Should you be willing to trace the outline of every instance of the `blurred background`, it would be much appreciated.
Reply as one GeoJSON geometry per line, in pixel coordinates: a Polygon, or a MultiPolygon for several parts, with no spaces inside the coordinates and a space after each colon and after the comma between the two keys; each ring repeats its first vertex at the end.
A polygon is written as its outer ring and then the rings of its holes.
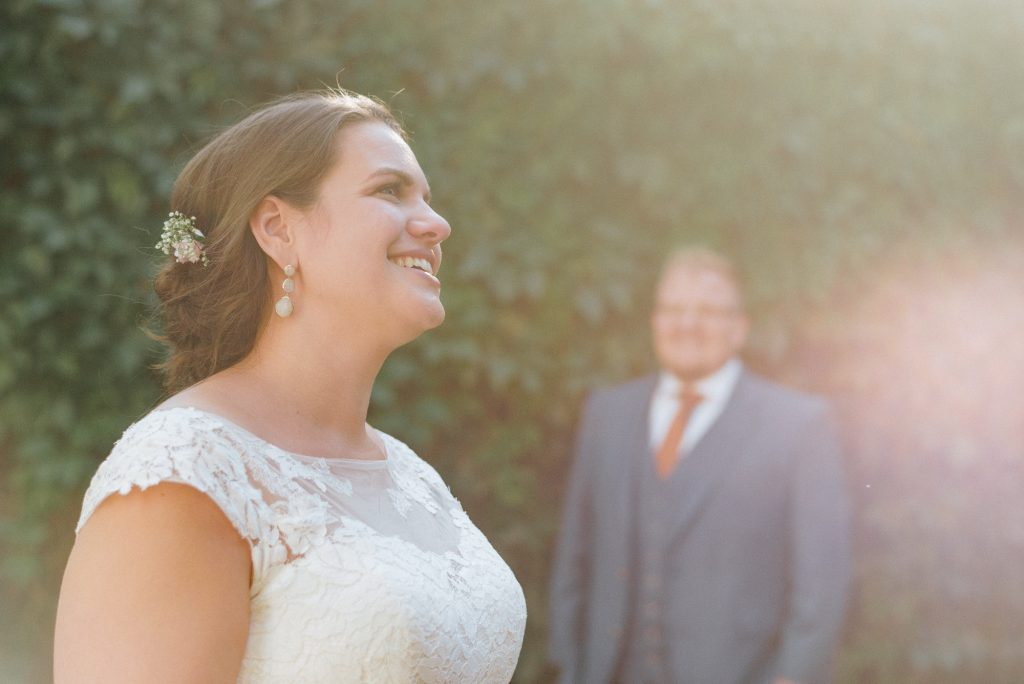
{"type": "Polygon", "coordinates": [[[650,293],[662,254],[671,245],[699,241],[735,257],[745,273],[756,326],[746,360],[761,373],[831,398],[840,412],[856,518],[856,589],[838,669],[840,683],[1024,682],[1024,3],[1014,0],[664,0],[432,0],[4,0],[0,12],[0,682],[48,681],[56,596],[85,485],[122,430],[159,401],[158,348],[143,335],[157,240],[174,176],[203,140],[259,103],[294,90],[339,85],[382,98],[401,114],[433,187],[436,206],[453,224],[442,273],[448,322],[392,357],[376,386],[371,421],[406,441],[433,463],[524,584],[531,612],[516,682],[544,682],[547,578],[577,410],[587,390],[653,369],[647,334],[650,293]]]}

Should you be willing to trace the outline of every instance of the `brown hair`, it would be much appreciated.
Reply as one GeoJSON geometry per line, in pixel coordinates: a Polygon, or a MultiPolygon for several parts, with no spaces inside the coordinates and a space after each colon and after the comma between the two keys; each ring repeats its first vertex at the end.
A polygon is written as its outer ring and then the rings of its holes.
{"type": "Polygon", "coordinates": [[[169,347],[169,357],[157,367],[163,371],[165,390],[172,394],[240,361],[252,350],[260,329],[269,314],[271,294],[265,255],[248,228],[250,214],[264,197],[274,195],[302,209],[315,204],[321,182],[336,161],[338,152],[335,140],[342,126],[364,121],[380,121],[405,137],[400,125],[384,104],[367,97],[338,89],[300,93],[273,102],[213,137],[186,165],[175,182],[171,199],[171,209],[196,218],[196,224],[204,233],[209,265],[180,264],[170,258],[155,278],[154,289],[161,303],[156,315],[162,323],[162,334],[155,336],[169,347]]]}

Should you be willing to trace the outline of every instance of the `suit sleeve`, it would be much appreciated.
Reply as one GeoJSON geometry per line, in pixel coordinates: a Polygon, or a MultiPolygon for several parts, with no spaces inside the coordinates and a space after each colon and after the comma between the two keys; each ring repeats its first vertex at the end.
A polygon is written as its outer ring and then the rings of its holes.
{"type": "Polygon", "coordinates": [[[796,460],[790,514],[791,581],[788,613],[781,640],[777,674],[803,684],[823,684],[831,680],[834,654],[841,634],[851,574],[849,517],[846,485],[836,430],[829,412],[823,408],[805,431],[796,460]]]}
{"type": "Polygon", "coordinates": [[[569,682],[575,681],[581,656],[580,645],[583,641],[591,548],[591,510],[592,502],[591,461],[594,456],[593,442],[595,438],[595,402],[592,396],[586,403],[576,434],[574,455],[555,552],[550,592],[549,659],[561,669],[561,681],[569,682]]]}

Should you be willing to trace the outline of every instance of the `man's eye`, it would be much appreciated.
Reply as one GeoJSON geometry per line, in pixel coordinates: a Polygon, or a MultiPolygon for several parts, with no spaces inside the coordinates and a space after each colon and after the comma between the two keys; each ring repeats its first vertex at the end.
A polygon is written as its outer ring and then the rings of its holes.
{"type": "Polygon", "coordinates": [[[378,189],[378,194],[382,194],[394,197],[398,197],[400,193],[401,189],[399,183],[390,183],[383,186],[378,189]]]}

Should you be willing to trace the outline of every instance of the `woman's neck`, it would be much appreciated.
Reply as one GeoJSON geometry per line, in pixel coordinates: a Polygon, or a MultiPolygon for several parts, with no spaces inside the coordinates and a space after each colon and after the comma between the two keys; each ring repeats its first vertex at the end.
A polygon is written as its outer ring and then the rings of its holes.
{"type": "Polygon", "coordinates": [[[366,428],[366,420],[373,383],[390,350],[372,348],[364,338],[333,341],[329,344],[307,344],[297,330],[278,325],[264,331],[251,353],[242,361],[190,388],[172,400],[171,404],[189,404],[215,411],[267,441],[290,451],[326,457],[381,458],[381,446],[366,428]]]}

